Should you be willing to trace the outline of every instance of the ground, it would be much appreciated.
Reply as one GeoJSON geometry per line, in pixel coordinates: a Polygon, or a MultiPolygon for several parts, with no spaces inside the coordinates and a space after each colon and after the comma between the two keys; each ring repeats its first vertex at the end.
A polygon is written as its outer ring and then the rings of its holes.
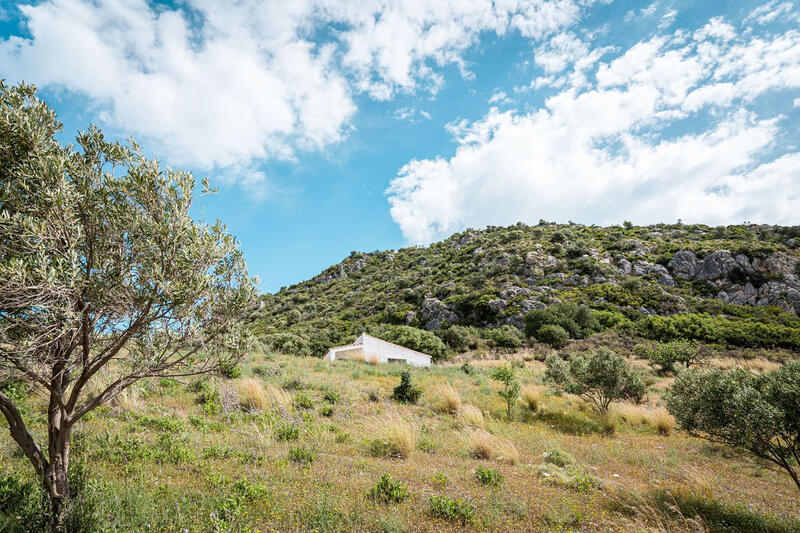
{"type": "MultiPolygon", "coordinates": [[[[614,531],[800,531],[798,492],[788,477],[731,450],[688,435],[676,428],[659,404],[670,377],[652,375],[646,405],[616,407],[610,418],[599,417],[586,403],[548,388],[542,382],[543,365],[532,351],[507,355],[487,354],[514,360],[515,372],[527,396],[539,404],[535,413],[521,400],[508,421],[498,385],[490,379],[490,368],[509,360],[472,360],[469,375],[459,362],[412,370],[412,381],[423,390],[417,405],[399,404],[390,398],[404,367],[254,353],[243,364],[241,377],[179,382],[163,380],[142,383],[118,401],[88,418],[75,436],[73,460],[89,479],[84,484],[101,531],[614,531]],[[385,472],[408,487],[408,497],[400,503],[382,503],[366,496],[385,472]],[[503,477],[497,485],[484,485],[475,477],[478,468],[497,470],[503,477]],[[434,509],[430,499],[441,496],[464,503],[459,509],[445,503],[434,509]],[[483,431],[473,409],[475,405],[485,417],[483,431]]],[[[4,435],[0,457],[6,489],[0,488],[1,504],[10,478],[32,480],[29,466],[4,435]]],[[[0,515],[0,530],[24,530],[25,514],[7,507],[0,515]]],[[[29,422],[40,431],[43,398],[33,394],[24,403],[29,422]]],[[[768,369],[777,364],[757,356],[746,363],[750,368],[768,369]]],[[[731,359],[717,359],[712,364],[731,366],[731,359]]]]}

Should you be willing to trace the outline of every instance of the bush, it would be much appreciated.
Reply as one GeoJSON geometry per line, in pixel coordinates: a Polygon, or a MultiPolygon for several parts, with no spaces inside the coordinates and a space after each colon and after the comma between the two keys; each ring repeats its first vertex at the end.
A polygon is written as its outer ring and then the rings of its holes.
{"type": "Polygon", "coordinates": [[[473,519],[475,514],[475,509],[473,505],[463,500],[457,499],[452,499],[446,496],[437,497],[435,496],[430,498],[429,503],[429,514],[433,517],[453,522],[459,522],[465,524],[473,519]]]}
{"type": "Polygon", "coordinates": [[[495,346],[505,348],[516,349],[522,346],[524,338],[522,333],[516,327],[506,324],[497,328],[484,330],[484,336],[494,344],[495,346]]]}
{"type": "Polygon", "coordinates": [[[611,401],[630,400],[638,403],[646,392],[646,386],[641,375],[630,366],[624,358],[607,349],[599,348],[587,356],[573,355],[567,363],[554,353],[547,357],[546,364],[545,379],[559,386],[569,393],[578,395],[591,402],[600,413],[606,414],[611,401]]]}
{"type": "Polygon", "coordinates": [[[490,486],[499,486],[503,481],[503,476],[497,469],[491,468],[484,468],[479,466],[476,471],[475,478],[476,476],[477,481],[483,485],[490,486]]]}
{"type": "Polygon", "coordinates": [[[221,362],[218,368],[218,373],[222,376],[226,378],[233,379],[239,379],[242,375],[242,371],[241,367],[234,362],[230,361],[221,362]]]}
{"type": "Polygon", "coordinates": [[[311,409],[314,407],[314,403],[310,396],[303,392],[298,392],[295,397],[294,402],[295,405],[303,409],[311,409]]]}
{"type": "Polygon", "coordinates": [[[404,403],[409,403],[413,404],[417,402],[422,393],[422,389],[413,384],[411,380],[411,375],[409,371],[403,371],[401,374],[401,382],[393,391],[392,397],[397,401],[404,403]]]}
{"type": "Polygon", "coordinates": [[[543,309],[536,309],[527,314],[524,318],[525,326],[524,331],[526,336],[539,339],[538,333],[545,325],[557,325],[564,329],[571,338],[583,338],[601,330],[601,325],[590,309],[584,306],[569,302],[562,302],[543,309]]]}
{"type": "Polygon", "coordinates": [[[561,326],[553,324],[548,324],[540,328],[536,335],[536,339],[555,348],[561,348],[565,346],[569,338],[568,332],[561,326]]]}
{"type": "Polygon", "coordinates": [[[675,364],[681,364],[688,368],[698,363],[707,356],[696,341],[692,341],[681,339],[665,343],[659,343],[654,346],[649,348],[645,348],[644,355],[653,365],[659,366],[662,372],[673,371],[675,364]]]}
{"type": "Polygon", "coordinates": [[[389,474],[384,473],[374,487],[372,487],[367,495],[368,498],[382,503],[399,503],[404,501],[408,498],[409,494],[407,487],[400,481],[395,479],[389,474]]]}
{"type": "Polygon", "coordinates": [[[564,467],[575,463],[575,459],[568,453],[564,451],[559,448],[555,447],[546,452],[545,461],[546,463],[553,464],[559,467],[564,467]]]}
{"type": "Polygon", "coordinates": [[[264,339],[265,344],[273,351],[288,355],[297,356],[312,356],[312,350],[311,346],[307,340],[301,336],[290,333],[276,333],[264,339]]]}
{"type": "Polygon", "coordinates": [[[334,408],[330,405],[325,405],[319,408],[319,414],[324,417],[332,417],[334,413],[334,408]]]}
{"type": "Polygon", "coordinates": [[[679,374],[667,396],[667,408],[685,430],[700,432],[700,436],[738,449],[742,449],[786,472],[800,490],[800,467],[797,462],[800,451],[800,362],[794,359],[779,369],[762,376],[740,369],[732,370],[714,370],[705,372],[687,370],[679,374]]]}
{"type": "Polygon", "coordinates": [[[476,347],[479,337],[475,328],[456,325],[452,325],[441,333],[442,340],[453,350],[460,353],[465,352],[476,347]]]}

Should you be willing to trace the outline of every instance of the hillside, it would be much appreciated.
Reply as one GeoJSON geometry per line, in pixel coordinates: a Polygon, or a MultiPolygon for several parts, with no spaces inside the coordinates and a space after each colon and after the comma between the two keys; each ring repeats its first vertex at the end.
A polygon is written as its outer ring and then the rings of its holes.
{"type": "Polygon", "coordinates": [[[630,225],[606,227],[552,224],[543,221],[534,227],[522,224],[461,232],[429,246],[367,253],[352,252],[350,256],[311,279],[264,297],[264,305],[255,321],[256,331],[273,348],[296,354],[319,354],[330,345],[348,342],[364,328],[384,334],[401,325],[443,334],[450,325],[468,326],[490,345],[504,345],[497,328],[506,324],[524,331],[524,315],[559,302],[570,302],[590,309],[600,328],[622,328],[653,339],[688,337],[731,346],[800,348],[800,227],[749,225],[718,227],[679,224],[638,227],[630,225]]]}

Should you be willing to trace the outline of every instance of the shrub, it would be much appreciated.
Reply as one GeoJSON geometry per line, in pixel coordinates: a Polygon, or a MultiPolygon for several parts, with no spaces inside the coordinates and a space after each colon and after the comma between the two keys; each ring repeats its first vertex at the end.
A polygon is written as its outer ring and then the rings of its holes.
{"type": "Polygon", "coordinates": [[[409,494],[407,487],[400,481],[393,478],[390,474],[384,473],[376,484],[372,487],[367,495],[368,498],[382,503],[399,503],[404,501],[408,498],[409,494]]]}
{"type": "Polygon", "coordinates": [[[312,409],[314,406],[314,402],[310,396],[303,392],[298,392],[295,396],[294,400],[294,404],[299,407],[305,409],[312,409]]]}
{"type": "Polygon", "coordinates": [[[466,362],[462,364],[461,368],[462,372],[463,372],[468,375],[473,375],[474,373],[474,369],[470,363],[466,362]]]}
{"type": "Polygon", "coordinates": [[[503,481],[503,476],[497,469],[491,468],[484,468],[479,466],[476,471],[475,477],[481,485],[492,486],[499,486],[503,481]]]}
{"type": "Polygon", "coordinates": [[[242,368],[232,361],[224,361],[219,364],[218,369],[218,373],[222,376],[226,378],[233,379],[239,379],[242,375],[242,368]]]}
{"type": "Polygon", "coordinates": [[[413,404],[416,403],[422,393],[422,389],[413,384],[411,380],[411,375],[409,371],[403,371],[401,374],[401,382],[393,391],[392,397],[397,401],[404,403],[409,403],[413,404]]]}
{"type": "Polygon", "coordinates": [[[452,499],[446,496],[435,496],[430,498],[429,503],[429,513],[432,517],[454,522],[459,522],[465,524],[473,519],[475,514],[475,509],[473,505],[463,500],[457,499],[452,499]]]}
{"type": "Polygon", "coordinates": [[[595,332],[600,331],[601,327],[599,322],[590,309],[584,306],[569,302],[562,302],[543,309],[535,309],[524,317],[525,326],[524,331],[526,336],[539,339],[539,332],[545,325],[557,325],[564,329],[571,338],[583,338],[595,332]]]}
{"type": "Polygon", "coordinates": [[[312,356],[312,347],[305,338],[291,333],[284,332],[271,335],[265,339],[265,344],[273,351],[288,355],[299,356],[312,356]]]}
{"type": "Polygon", "coordinates": [[[437,392],[438,401],[437,404],[437,409],[441,411],[454,415],[457,414],[461,407],[462,401],[459,393],[450,383],[444,383],[438,387],[437,392]]]}
{"type": "Polygon", "coordinates": [[[334,408],[330,405],[325,405],[319,408],[319,414],[324,417],[332,417],[334,413],[334,408]]]}
{"type": "Polygon", "coordinates": [[[299,429],[296,425],[288,423],[281,423],[276,425],[274,429],[274,434],[276,439],[286,441],[290,441],[297,440],[299,436],[299,429]]]}
{"type": "Polygon", "coordinates": [[[478,339],[477,331],[475,328],[456,325],[452,325],[441,333],[442,340],[454,351],[461,353],[476,347],[478,339]]]}
{"type": "Polygon", "coordinates": [[[640,401],[646,391],[646,386],[641,375],[630,366],[624,358],[606,348],[599,348],[590,353],[588,357],[573,354],[568,363],[554,353],[547,357],[546,364],[545,379],[559,386],[569,393],[578,395],[591,402],[600,413],[607,413],[610,402],[622,400],[640,401]]]}
{"type": "Polygon", "coordinates": [[[667,408],[685,430],[700,432],[701,437],[736,448],[745,450],[756,457],[769,462],[786,472],[800,490],[800,466],[796,463],[800,453],[800,417],[800,361],[792,360],[779,369],[760,376],[741,369],[702,371],[687,370],[679,374],[668,395],[667,408]]]}
{"type": "Polygon", "coordinates": [[[505,348],[516,349],[522,346],[524,337],[520,330],[513,326],[506,324],[497,328],[484,330],[484,336],[494,344],[495,346],[505,348]]]}
{"type": "Polygon", "coordinates": [[[545,463],[553,464],[559,467],[564,467],[575,463],[575,459],[568,453],[564,451],[557,447],[553,447],[545,455],[545,463]]]}
{"type": "Polygon", "coordinates": [[[341,396],[338,392],[329,390],[324,393],[323,398],[326,401],[332,404],[335,404],[341,401],[341,396]]]}
{"type": "Polygon", "coordinates": [[[492,379],[501,383],[504,387],[497,393],[506,401],[507,413],[507,417],[511,420],[513,407],[516,403],[519,394],[520,386],[516,379],[513,369],[509,366],[501,366],[494,369],[492,373],[492,379]]]}
{"type": "Polygon", "coordinates": [[[569,339],[569,334],[563,327],[553,324],[547,324],[538,330],[536,337],[539,341],[549,345],[555,348],[560,348],[564,347],[569,339]]]}
{"type": "Polygon", "coordinates": [[[703,351],[697,342],[683,339],[679,339],[666,343],[659,343],[652,347],[644,349],[644,354],[651,364],[658,366],[662,372],[673,371],[675,364],[681,364],[688,368],[698,363],[708,355],[703,351]]]}
{"type": "Polygon", "coordinates": [[[288,454],[288,458],[292,461],[297,463],[308,464],[312,463],[316,458],[316,453],[312,450],[304,447],[294,446],[289,449],[288,454]]]}

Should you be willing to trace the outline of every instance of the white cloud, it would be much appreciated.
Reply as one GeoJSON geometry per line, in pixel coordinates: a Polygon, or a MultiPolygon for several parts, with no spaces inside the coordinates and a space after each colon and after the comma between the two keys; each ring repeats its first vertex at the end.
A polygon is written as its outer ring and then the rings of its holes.
{"type": "Polygon", "coordinates": [[[46,0],[19,6],[29,37],[12,36],[0,42],[0,71],[11,80],[25,79],[41,86],[58,86],[89,97],[105,125],[142,139],[149,148],[176,163],[206,168],[245,166],[266,158],[292,158],[298,150],[321,149],[346,137],[355,110],[354,93],[362,91],[377,99],[388,99],[398,92],[436,91],[443,83],[440,67],[453,63],[470,75],[461,55],[486,31],[501,35],[513,30],[536,40],[576,22],[580,15],[581,0],[541,0],[530,2],[471,0],[464,2],[311,0],[261,1],[186,0],[173,8],[143,0],[46,0]]]}
{"type": "MultiPolygon", "coordinates": [[[[786,126],[783,116],[761,117],[746,108],[749,101],[770,91],[800,88],[800,33],[795,31],[746,39],[736,34],[726,22],[718,18],[693,34],[682,31],[642,41],[595,68],[596,83],[584,88],[569,85],[546,101],[543,107],[526,113],[491,111],[477,122],[457,121],[447,128],[456,137],[457,147],[453,157],[411,161],[402,168],[387,190],[392,216],[410,242],[425,243],[467,227],[544,219],[593,223],[619,223],[623,218],[639,223],[682,220],[712,223],[732,223],[747,219],[797,224],[800,211],[800,153],[774,154],[786,126]],[[668,128],[685,118],[698,119],[675,129],[668,128]],[[714,115],[699,115],[711,107],[714,115]]],[[[566,72],[573,64],[553,62],[554,68],[566,72]]]]}
{"type": "Polygon", "coordinates": [[[509,104],[514,101],[503,91],[495,91],[492,95],[488,101],[491,104],[509,104]]]}
{"type": "Polygon", "coordinates": [[[782,16],[790,15],[795,8],[791,2],[785,2],[776,0],[772,0],[758,7],[752,11],[745,20],[754,22],[761,25],[770,23],[782,16]]]}
{"type": "Polygon", "coordinates": [[[397,108],[392,114],[392,116],[395,120],[404,121],[408,121],[412,123],[419,123],[422,119],[429,120],[431,119],[431,114],[423,110],[419,110],[412,106],[397,108]]]}

